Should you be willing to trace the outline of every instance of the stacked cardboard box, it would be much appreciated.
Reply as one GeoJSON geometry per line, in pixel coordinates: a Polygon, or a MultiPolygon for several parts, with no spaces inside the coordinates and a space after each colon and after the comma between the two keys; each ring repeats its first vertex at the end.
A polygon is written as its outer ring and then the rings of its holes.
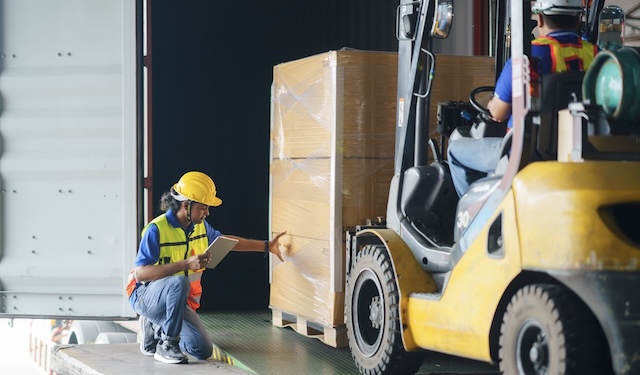
{"type": "Polygon", "coordinates": [[[270,168],[271,230],[275,233],[286,230],[288,234],[280,241],[289,246],[285,264],[272,258],[270,305],[272,309],[286,312],[325,326],[336,326],[344,323],[343,313],[345,273],[345,253],[344,234],[345,228],[365,223],[367,219],[385,216],[389,184],[393,173],[393,158],[395,143],[395,105],[397,93],[397,53],[342,50],[329,52],[274,66],[272,96],[272,156],[270,168]]]}

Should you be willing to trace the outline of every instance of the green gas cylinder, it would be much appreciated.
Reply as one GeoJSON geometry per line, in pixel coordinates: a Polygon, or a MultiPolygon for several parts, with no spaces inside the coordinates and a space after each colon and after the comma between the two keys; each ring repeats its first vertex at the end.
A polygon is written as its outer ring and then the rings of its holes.
{"type": "Polygon", "coordinates": [[[606,50],[599,53],[586,73],[583,82],[583,98],[588,100],[593,104],[601,106],[610,124],[612,133],[626,133],[640,131],[640,50],[630,47],[623,47],[615,51],[606,50]]]}

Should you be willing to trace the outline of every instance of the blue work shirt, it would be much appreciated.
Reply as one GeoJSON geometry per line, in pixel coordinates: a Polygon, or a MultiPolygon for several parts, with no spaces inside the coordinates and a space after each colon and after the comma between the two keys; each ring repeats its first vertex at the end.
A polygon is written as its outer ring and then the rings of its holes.
{"type": "MultiPolygon", "coordinates": [[[[512,105],[512,66],[511,59],[508,59],[496,83],[494,95],[504,102],[512,105]]],[[[551,46],[547,45],[538,45],[532,42],[532,48],[531,55],[538,60],[538,68],[537,72],[540,76],[552,72],[552,57],[551,46]]],[[[562,44],[577,44],[581,39],[580,35],[576,32],[568,30],[566,31],[555,31],[546,35],[555,39],[562,44]]],[[[582,69],[577,60],[566,65],[569,71],[580,71],[582,69]]],[[[512,117],[510,116],[507,126],[509,129],[513,127],[512,117]]]]}
{"type": "MultiPolygon", "coordinates": [[[[135,263],[135,267],[155,264],[158,260],[160,251],[159,242],[159,232],[158,228],[155,224],[151,224],[143,234],[140,243],[135,263]]],[[[223,234],[215,229],[205,220],[204,222],[209,244],[210,244],[218,237],[223,234]]],[[[169,224],[176,228],[181,228],[175,213],[170,208],[165,214],[169,224]]],[[[191,223],[185,232],[188,233],[192,231],[195,224],[191,223]]]]}

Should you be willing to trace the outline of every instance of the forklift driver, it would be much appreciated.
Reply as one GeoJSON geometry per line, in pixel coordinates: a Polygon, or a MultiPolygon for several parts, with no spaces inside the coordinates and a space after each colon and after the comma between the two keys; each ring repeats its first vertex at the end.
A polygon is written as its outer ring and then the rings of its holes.
{"type": "MultiPolygon", "coordinates": [[[[196,312],[199,306],[202,293],[201,279],[203,270],[210,260],[210,254],[204,251],[221,233],[212,227],[205,219],[209,214],[210,207],[216,207],[222,204],[222,200],[216,196],[216,186],[210,177],[201,172],[187,172],[161,199],[161,208],[165,213],[155,218],[144,228],[134,268],[131,272],[127,289],[130,303],[134,311],[140,315],[141,335],[140,351],[164,363],[187,363],[187,357],[183,351],[199,359],[206,359],[211,356],[213,349],[212,341],[196,312]]],[[[227,236],[238,240],[232,251],[257,251],[274,254],[282,260],[279,239],[285,232],[277,234],[271,241],[253,240],[235,236],[227,236]]]]}
{"type": "MultiPolygon", "coordinates": [[[[534,77],[549,73],[568,71],[584,71],[590,66],[598,50],[596,46],[582,39],[577,31],[583,11],[582,0],[536,0],[531,9],[537,20],[539,37],[532,41],[532,56],[538,60],[538,70],[532,73],[534,77]]],[[[498,137],[475,138],[463,137],[450,143],[448,150],[448,158],[453,182],[459,197],[465,194],[470,184],[494,171],[500,158],[502,138],[498,137]]],[[[507,132],[512,128],[511,110],[512,90],[512,66],[510,58],[506,63],[497,81],[494,94],[487,107],[495,121],[507,121],[507,132]]]]}

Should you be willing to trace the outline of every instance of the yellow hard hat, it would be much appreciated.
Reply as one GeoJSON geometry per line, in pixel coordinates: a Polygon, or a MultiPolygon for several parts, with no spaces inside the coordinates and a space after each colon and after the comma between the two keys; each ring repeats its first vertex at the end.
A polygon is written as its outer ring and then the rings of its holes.
{"type": "Polygon", "coordinates": [[[204,173],[196,171],[192,171],[184,174],[177,183],[173,185],[173,189],[177,195],[173,193],[173,197],[179,200],[190,200],[209,206],[218,206],[222,204],[222,200],[216,196],[216,186],[212,179],[204,173]]]}

